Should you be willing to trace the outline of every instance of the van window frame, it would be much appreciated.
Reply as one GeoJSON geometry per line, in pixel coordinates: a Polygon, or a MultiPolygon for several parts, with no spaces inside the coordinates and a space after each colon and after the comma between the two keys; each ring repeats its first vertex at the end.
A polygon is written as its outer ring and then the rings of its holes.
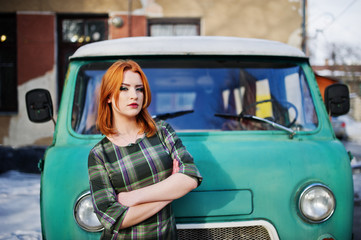
{"type": "MultiPolygon", "coordinates": [[[[166,61],[171,62],[172,60],[185,61],[199,61],[203,59],[212,60],[217,60],[221,61],[224,60],[242,62],[250,60],[264,65],[270,62],[277,64],[296,65],[303,71],[305,78],[314,107],[315,115],[317,119],[318,123],[314,129],[307,131],[300,131],[296,134],[307,135],[314,134],[320,130],[321,120],[319,117],[319,107],[317,101],[315,101],[315,94],[318,95],[311,86],[312,82],[311,80],[312,76],[308,73],[310,67],[305,59],[305,58],[292,57],[248,56],[206,56],[177,56],[133,56],[105,57],[82,58],[72,59],[72,63],[78,63],[79,60],[82,60],[75,75],[78,78],[78,75],[84,65],[91,63],[98,64],[102,62],[110,65],[114,62],[120,59],[131,59],[139,63],[142,68],[147,67],[148,63],[154,64],[156,62],[166,61]]],[[[198,135],[221,134],[251,134],[255,132],[260,132],[263,134],[285,134],[287,133],[277,130],[236,131],[181,131],[178,132],[182,135],[191,135],[195,133],[198,135]]],[[[71,124],[71,117],[72,113],[70,111],[68,120],[67,122],[68,128],[72,135],[81,138],[99,138],[100,134],[82,134],[75,131],[71,124]]],[[[69,106],[72,110],[74,99],[75,89],[75,85],[73,86],[72,99],[69,106]]],[[[75,80],[75,84],[77,84],[78,79],[75,80]]]]}

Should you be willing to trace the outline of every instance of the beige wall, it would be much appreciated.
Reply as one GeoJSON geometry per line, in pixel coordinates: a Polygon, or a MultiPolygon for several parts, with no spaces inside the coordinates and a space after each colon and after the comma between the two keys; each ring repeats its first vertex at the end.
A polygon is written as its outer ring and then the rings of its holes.
{"type": "MultiPolygon", "coordinates": [[[[302,0],[131,0],[131,7],[135,15],[144,15],[149,18],[154,17],[197,17],[201,19],[201,34],[212,36],[216,35],[246,37],[262,38],[284,42],[297,47],[301,48],[302,3],[302,0]]],[[[127,13],[130,1],[126,0],[34,0],[0,0],[1,11],[11,12],[18,11],[40,11],[62,13],[107,13],[110,15],[127,13]]]]}
{"type": "Polygon", "coordinates": [[[219,35],[243,37],[263,38],[267,39],[276,40],[287,43],[296,31],[300,32],[302,23],[302,1],[282,0],[201,0],[197,1],[189,0],[184,0],[175,2],[167,0],[157,0],[157,3],[163,7],[163,13],[164,17],[182,17],[186,15],[190,17],[200,17],[202,20],[201,30],[202,28],[202,35],[219,35]]]}
{"type": "MultiPolygon", "coordinates": [[[[113,11],[128,11],[128,0],[9,0],[0,0],[1,11],[36,11],[68,13],[105,13],[113,11]]],[[[139,0],[133,0],[132,4],[134,8],[139,8],[141,5],[139,0]]]]}

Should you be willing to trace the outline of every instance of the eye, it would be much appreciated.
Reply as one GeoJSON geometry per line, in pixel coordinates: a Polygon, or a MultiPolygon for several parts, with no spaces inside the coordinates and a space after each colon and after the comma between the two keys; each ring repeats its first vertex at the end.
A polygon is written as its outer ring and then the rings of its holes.
{"type": "Polygon", "coordinates": [[[135,89],[140,92],[144,92],[144,88],[142,87],[138,87],[140,88],[135,89]]]}
{"type": "Polygon", "coordinates": [[[120,91],[124,91],[128,90],[128,88],[123,86],[121,86],[120,89],[120,91]]]}

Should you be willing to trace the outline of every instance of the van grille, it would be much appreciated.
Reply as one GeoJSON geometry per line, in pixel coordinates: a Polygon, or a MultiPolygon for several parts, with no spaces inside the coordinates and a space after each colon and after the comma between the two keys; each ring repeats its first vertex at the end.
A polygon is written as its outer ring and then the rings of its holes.
{"type": "Polygon", "coordinates": [[[264,226],[260,226],[256,225],[256,226],[231,227],[219,228],[211,228],[189,229],[178,229],[178,240],[187,240],[191,239],[200,240],[216,240],[220,239],[225,240],[240,240],[245,239],[250,240],[248,239],[259,240],[271,240],[267,230],[264,226]]]}

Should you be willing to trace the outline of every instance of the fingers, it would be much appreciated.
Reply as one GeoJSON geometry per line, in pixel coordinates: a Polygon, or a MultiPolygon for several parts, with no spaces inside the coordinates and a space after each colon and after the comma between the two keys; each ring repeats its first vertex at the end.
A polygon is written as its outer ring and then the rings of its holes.
{"type": "Polygon", "coordinates": [[[179,171],[179,163],[175,158],[173,161],[173,167],[172,174],[178,173],[179,171]]]}

